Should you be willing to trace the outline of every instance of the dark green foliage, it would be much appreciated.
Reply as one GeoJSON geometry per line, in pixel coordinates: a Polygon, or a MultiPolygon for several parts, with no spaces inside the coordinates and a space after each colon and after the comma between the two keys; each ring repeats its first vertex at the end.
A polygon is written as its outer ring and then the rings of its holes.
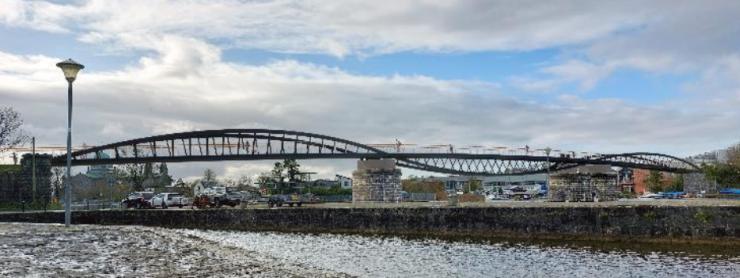
{"type": "Polygon", "coordinates": [[[342,189],[341,186],[337,185],[329,188],[323,187],[314,187],[310,188],[310,192],[315,195],[321,196],[332,195],[351,195],[353,190],[349,189],[342,189]]]}
{"type": "Polygon", "coordinates": [[[472,178],[468,180],[467,185],[463,188],[463,192],[466,193],[476,192],[477,191],[482,188],[482,182],[481,180],[473,179],[472,178]]]}
{"type": "Polygon", "coordinates": [[[649,174],[645,179],[644,181],[648,187],[648,189],[652,192],[659,192],[663,191],[663,176],[661,172],[653,170],[651,170],[649,174]]]}
{"type": "Polygon", "coordinates": [[[671,183],[668,187],[664,188],[664,191],[669,192],[683,192],[684,190],[684,179],[683,175],[679,175],[674,179],[673,179],[671,183]]]}
{"type": "Polygon", "coordinates": [[[9,172],[20,172],[21,170],[21,165],[0,165],[0,173],[9,172]]]}
{"type": "Polygon", "coordinates": [[[722,163],[718,164],[711,164],[713,165],[705,164],[701,166],[707,178],[716,182],[721,186],[726,187],[740,187],[740,167],[730,164],[725,164],[722,163]]]}
{"type": "Polygon", "coordinates": [[[286,159],[282,163],[277,161],[269,175],[262,174],[258,179],[260,186],[267,189],[272,194],[281,194],[300,193],[300,190],[295,187],[301,183],[300,178],[300,166],[295,159],[286,159]]]}
{"type": "Polygon", "coordinates": [[[708,214],[701,210],[699,210],[694,216],[695,219],[703,223],[709,223],[712,217],[708,214]]]}

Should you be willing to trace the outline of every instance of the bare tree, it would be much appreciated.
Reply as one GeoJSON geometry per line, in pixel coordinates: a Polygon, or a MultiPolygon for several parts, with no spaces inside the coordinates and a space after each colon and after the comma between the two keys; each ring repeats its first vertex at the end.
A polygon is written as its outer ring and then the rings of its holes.
{"type": "Polygon", "coordinates": [[[204,170],[203,181],[205,183],[211,183],[216,182],[217,176],[216,178],[216,174],[212,169],[208,168],[204,170]]]}
{"type": "Polygon", "coordinates": [[[740,169],[740,143],[730,147],[727,151],[728,163],[738,169],[740,169]]]}
{"type": "Polygon", "coordinates": [[[252,178],[246,175],[242,175],[239,179],[237,183],[240,190],[245,190],[252,186],[252,178]]]}
{"type": "Polygon", "coordinates": [[[144,173],[144,169],[143,165],[139,164],[125,164],[121,166],[116,166],[114,169],[114,175],[116,179],[125,181],[136,191],[140,191],[144,190],[144,184],[145,178],[144,173]]]}
{"type": "Polygon", "coordinates": [[[51,177],[52,191],[53,197],[57,200],[61,200],[61,195],[63,191],[63,184],[65,172],[63,167],[52,167],[52,173],[51,177]]]}
{"type": "Polygon", "coordinates": [[[0,153],[16,146],[21,145],[27,141],[29,137],[25,134],[21,128],[23,121],[20,116],[20,114],[10,107],[3,108],[0,108],[0,153]]]}

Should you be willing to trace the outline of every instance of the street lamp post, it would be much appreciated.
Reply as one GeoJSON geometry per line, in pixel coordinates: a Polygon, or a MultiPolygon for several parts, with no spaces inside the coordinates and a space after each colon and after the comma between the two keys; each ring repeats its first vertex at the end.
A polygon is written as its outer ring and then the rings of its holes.
{"type": "Polygon", "coordinates": [[[84,66],[71,59],[68,59],[56,64],[57,67],[61,68],[65,77],[68,82],[68,118],[67,141],[67,155],[66,168],[65,191],[65,226],[68,227],[71,223],[71,184],[70,180],[71,172],[71,150],[72,104],[73,82],[75,81],[77,74],[84,66]]]}

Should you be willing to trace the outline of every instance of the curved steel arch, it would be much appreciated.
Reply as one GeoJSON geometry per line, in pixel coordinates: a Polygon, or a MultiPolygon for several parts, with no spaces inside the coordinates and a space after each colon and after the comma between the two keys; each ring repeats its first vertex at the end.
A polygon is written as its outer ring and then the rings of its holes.
{"type": "MultiPolygon", "coordinates": [[[[373,159],[389,158],[396,159],[398,166],[409,168],[450,174],[473,175],[518,175],[540,173],[565,169],[587,164],[607,165],[675,172],[694,172],[700,169],[691,162],[673,156],[646,152],[598,155],[583,157],[520,155],[508,155],[489,153],[439,152],[430,151],[420,152],[405,152],[399,148],[392,150],[385,150],[345,139],[312,133],[283,130],[257,129],[225,129],[175,133],[134,139],[90,148],[72,153],[72,165],[124,164],[129,163],[202,161],[292,159],[373,159]]],[[[64,165],[66,156],[58,156],[52,159],[52,165],[64,165]]]]}

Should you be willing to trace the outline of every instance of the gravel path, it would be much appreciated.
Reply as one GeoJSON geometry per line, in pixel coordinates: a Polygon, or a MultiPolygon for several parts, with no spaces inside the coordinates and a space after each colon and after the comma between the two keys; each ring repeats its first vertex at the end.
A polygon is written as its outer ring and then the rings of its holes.
{"type": "Polygon", "coordinates": [[[122,277],[126,276],[147,277],[325,277],[345,277],[346,275],[299,265],[280,262],[264,255],[242,249],[227,247],[199,237],[177,233],[172,230],[157,228],[134,226],[106,226],[76,225],[67,229],[63,225],[51,224],[0,223],[0,277],[122,277]]]}

